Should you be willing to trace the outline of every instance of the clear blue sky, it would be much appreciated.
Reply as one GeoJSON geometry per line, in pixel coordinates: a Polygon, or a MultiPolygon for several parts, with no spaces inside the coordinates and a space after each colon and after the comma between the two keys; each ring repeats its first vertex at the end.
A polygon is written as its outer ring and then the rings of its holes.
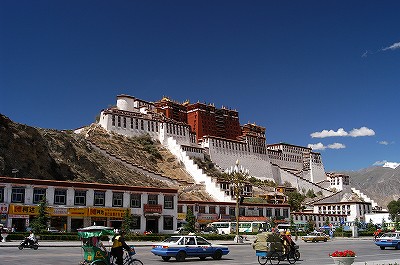
{"type": "Polygon", "coordinates": [[[267,143],[285,142],[303,146],[314,145],[315,151],[321,152],[326,170],[356,170],[385,162],[399,162],[400,126],[399,120],[400,98],[400,40],[399,23],[400,1],[164,1],[107,1],[63,0],[37,1],[1,0],[0,5],[0,112],[17,122],[43,128],[72,129],[91,124],[101,110],[115,104],[117,94],[127,94],[149,101],[156,101],[165,95],[175,100],[212,103],[217,107],[226,106],[239,111],[241,124],[251,122],[266,127],[267,143]]]}

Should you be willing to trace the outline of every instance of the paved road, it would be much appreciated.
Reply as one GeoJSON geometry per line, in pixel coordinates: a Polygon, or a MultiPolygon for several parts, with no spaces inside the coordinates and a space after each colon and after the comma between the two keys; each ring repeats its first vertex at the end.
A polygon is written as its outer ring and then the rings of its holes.
{"type": "MultiPolygon", "coordinates": [[[[340,239],[336,239],[330,242],[310,243],[298,242],[301,254],[301,260],[295,263],[299,265],[317,265],[334,264],[329,254],[336,250],[353,249],[357,254],[355,265],[371,265],[379,265],[383,264],[388,265],[395,262],[400,263],[400,250],[389,249],[385,250],[381,250],[370,240],[340,239]]],[[[41,265],[53,264],[62,265],[77,265],[82,259],[83,254],[80,247],[75,244],[68,243],[70,247],[54,247],[61,244],[58,242],[48,243],[42,242],[43,247],[40,247],[37,251],[29,249],[19,250],[15,246],[4,247],[0,247],[0,264],[41,265]],[[54,246],[49,245],[54,244],[54,246]]],[[[239,265],[247,264],[251,265],[258,264],[257,259],[252,248],[248,243],[244,245],[230,245],[229,247],[231,252],[221,260],[217,261],[210,259],[202,261],[196,258],[190,259],[180,264],[189,265],[210,264],[214,265],[229,264],[239,265]]],[[[136,243],[136,257],[142,260],[144,264],[178,264],[174,259],[167,263],[162,261],[160,257],[154,256],[150,251],[149,241],[146,243],[136,243]]],[[[279,263],[286,265],[288,261],[279,263]]]]}

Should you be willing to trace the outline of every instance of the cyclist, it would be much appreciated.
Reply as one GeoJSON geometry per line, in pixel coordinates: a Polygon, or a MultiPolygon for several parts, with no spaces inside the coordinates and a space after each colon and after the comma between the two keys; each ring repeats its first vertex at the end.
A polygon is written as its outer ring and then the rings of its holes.
{"type": "Polygon", "coordinates": [[[119,265],[123,265],[123,249],[124,249],[129,252],[131,250],[129,246],[126,244],[124,236],[125,235],[125,231],[121,230],[113,239],[113,244],[111,250],[111,255],[116,258],[116,264],[119,265]]]}

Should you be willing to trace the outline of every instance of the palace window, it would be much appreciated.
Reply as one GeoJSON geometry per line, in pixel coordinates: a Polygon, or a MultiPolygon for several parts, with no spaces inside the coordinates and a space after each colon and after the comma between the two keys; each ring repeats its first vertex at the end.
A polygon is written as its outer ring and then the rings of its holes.
{"type": "Polygon", "coordinates": [[[131,208],[141,208],[141,194],[131,194],[130,198],[131,200],[131,204],[130,202],[131,208]]]}
{"type": "Polygon", "coordinates": [[[121,127],[121,118],[122,117],[118,116],[117,115],[118,127],[121,127]]]}
{"type": "Polygon", "coordinates": [[[112,126],[115,126],[115,115],[112,115],[112,126]]]}
{"type": "Polygon", "coordinates": [[[167,209],[173,209],[174,207],[174,197],[169,195],[168,196],[164,196],[164,208],[167,209]]]}
{"type": "Polygon", "coordinates": [[[126,127],[127,124],[126,117],[123,117],[123,127],[126,128],[127,126],[126,127]]]}
{"type": "Polygon", "coordinates": [[[283,209],[283,217],[288,218],[289,216],[289,210],[287,209],[283,209]]]}
{"type": "Polygon", "coordinates": [[[134,128],[134,124],[133,126],[134,122],[134,120],[132,117],[130,120],[130,128],[133,129],[134,128]]]}
{"type": "Polygon", "coordinates": [[[75,190],[74,204],[77,205],[81,206],[85,206],[86,204],[86,191],[84,190],[75,190]]]}
{"type": "Polygon", "coordinates": [[[275,210],[275,214],[276,218],[277,216],[281,216],[280,211],[279,207],[278,209],[277,207],[275,210]]]}
{"type": "Polygon", "coordinates": [[[54,193],[54,204],[61,205],[65,205],[66,203],[67,190],[65,189],[56,189],[54,193]]]}
{"type": "Polygon", "coordinates": [[[3,203],[4,201],[4,188],[2,187],[0,187],[0,203],[3,203]]]}
{"type": "Polygon", "coordinates": [[[12,188],[11,201],[11,202],[18,203],[24,203],[25,195],[25,188],[12,188]]]}
{"type": "Polygon", "coordinates": [[[144,130],[144,122],[145,121],[141,120],[141,130],[144,130]]]}
{"type": "Polygon", "coordinates": [[[211,214],[215,214],[216,212],[216,207],[214,206],[209,206],[209,213],[211,214]]]}
{"type": "Polygon", "coordinates": [[[135,128],[138,129],[139,128],[138,125],[139,127],[138,122],[139,122],[137,118],[135,121],[135,128]]]}
{"type": "Polygon", "coordinates": [[[141,216],[135,215],[133,215],[132,218],[132,224],[131,228],[134,229],[138,230],[141,229],[141,216]]]}
{"type": "Polygon", "coordinates": [[[38,204],[44,197],[45,199],[46,193],[46,189],[42,188],[34,188],[33,195],[33,202],[34,204],[38,204]]]}
{"type": "Polygon", "coordinates": [[[112,206],[115,207],[122,207],[123,205],[123,193],[121,192],[114,192],[113,195],[113,201],[112,206]]]}
{"type": "Polygon", "coordinates": [[[173,217],[169,216],[164,216],[163,225],[163,229],[166,230],[173,230],[173,217]]]}
{"type": "Polygon", "coordinates": [[[158,195],[156,194],[149,194],[148,197],[148,204],[157,205],[158,203],[158,195]]]}
{"type": "Polygon", "coordinates": [[[103,191],[94,191],[94,206],[105,206],[105,192],[103,191]]]}

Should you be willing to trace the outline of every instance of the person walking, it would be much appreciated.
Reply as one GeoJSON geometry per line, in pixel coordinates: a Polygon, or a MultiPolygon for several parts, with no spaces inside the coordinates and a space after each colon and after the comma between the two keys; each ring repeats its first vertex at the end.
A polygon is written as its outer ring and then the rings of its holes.
{"type": "Polygon", "coordinates": [[[111,255],[116,258],[116,264],[119,265],[123,265],[123,249],[124,249],[129,252],[132,249],[126,244],[125,240],[124,235],[125,237],[125,231],[121,230],[113,239],[113,244],[111,250],[111,255]]]}

